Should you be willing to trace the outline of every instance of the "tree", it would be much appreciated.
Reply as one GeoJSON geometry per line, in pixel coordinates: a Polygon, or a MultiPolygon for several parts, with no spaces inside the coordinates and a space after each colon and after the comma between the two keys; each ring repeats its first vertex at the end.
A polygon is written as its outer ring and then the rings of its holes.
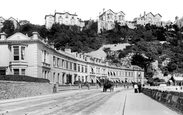
{"type": "Polygon", "coordinates": [[[7,37],[12,36],[10,35],[14,34],[15,28],[13,23],[14,22],[10,20],[6,20],[3,24],[3,26],[1,30],[1,32],[5,32],[7,35],[7,37]]]}

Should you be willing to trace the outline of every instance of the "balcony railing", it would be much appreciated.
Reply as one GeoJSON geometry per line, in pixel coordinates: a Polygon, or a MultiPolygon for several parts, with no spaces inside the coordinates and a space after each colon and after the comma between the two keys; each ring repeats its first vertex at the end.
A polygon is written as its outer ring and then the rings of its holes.
{"type": "Polygon", "coordinates": [[[28,62],[24,61],[14,60],[12,61],[10,61],[9,64],[11,66],[28,66],[28,62]]]}
{"type": "Polygon", "coordinates": [[[50,68],[50,64],[43,62],[42,63],[42,67],[49,68],[50,68]]]}

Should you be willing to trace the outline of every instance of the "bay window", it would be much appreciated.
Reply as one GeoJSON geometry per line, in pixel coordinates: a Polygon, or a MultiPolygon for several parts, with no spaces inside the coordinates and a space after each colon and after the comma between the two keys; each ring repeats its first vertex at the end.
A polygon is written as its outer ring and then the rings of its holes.
{"type": "Polygon", "coordinates": [[[13,46],[13,60],[25,60],[25,46],[13,46]]]}
{"type": "Polygon", "coordinates": [[[19,75],[19,69],[14,69],[14,75],[19,75]]]}
{"type": "Polygon", "coordinates": [[[13,69],[14,76],[15,75],[25,75],[26,73],[26,69],[22,69],[16,68],[18,69],[13,69]]]}

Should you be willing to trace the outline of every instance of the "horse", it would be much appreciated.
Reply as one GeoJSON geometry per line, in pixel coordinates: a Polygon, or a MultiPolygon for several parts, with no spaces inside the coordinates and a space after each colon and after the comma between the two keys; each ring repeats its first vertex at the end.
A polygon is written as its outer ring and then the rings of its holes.
{"type": "Polygon", "coordinates": [[[111,92],[115,91],[114,90],[114,83],[112,81],[106,80],[105,79],[103,86],[103,92],[106,92],[108,88],[110,91],[111,92]]]}

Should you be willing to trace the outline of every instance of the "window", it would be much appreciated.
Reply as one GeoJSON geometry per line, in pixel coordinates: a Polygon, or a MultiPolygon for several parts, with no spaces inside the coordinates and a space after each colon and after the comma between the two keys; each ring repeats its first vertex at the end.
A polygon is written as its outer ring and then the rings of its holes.
{"type": "Polygon", "coordinates": [[[74,63],[74,70],[76,71],[77,70],[76,63],[74,63]]]}
{"type": "Polygon", "coordinates": [[[57,82],[60,83],[60,74],[58,72],[57,78],[57,82]]]}
{"type": "Polygon", "coordinates": [[[44,51],[44,62],[46,62],[46,51],[44,51]]]}
{"type": "Polygon", "coordinates": [[[82,72],[84,72],[84,68],[82,64],[82,72]]]}
{"type": "Polygon", "coordinates": [[[53,82],[55,82],[55,71],[53,74],[53,82]]]}
{"type": "Polygon", "coordinates": [[[107,14],[107,18],[110,19],[110,14],[107,14]]]}
{"type": "Polygon", "coordinates": [[[22,69],[21,71],[21,75],[25,75],[25,69],[22,69]]]}
{"type": "Polygon", "coordinates": [[[85,66],[85,73],[87,73],[87,66],[85,66]]]}
{"type": "Polygon", "coordinates": [[[64,23],[63,22],[62,16],[59,16],[58,19],[58,23],[60,24],[64,23]]]}
{"type": "Polygon", "coordinates": [[[64,69],[65,65],[64,60],[62,58],[62,66],[64,69]]]}
{"type": "Polygon", "coordinates": [[[53,58],[53,66],[56,66],[56,59],[54,55],[53,58]]]}
{"type": "Polygon", "coordinates": [[[59,67],[60,66],[59,61],[61,59],[57,58],[57,67],[59,67]]]}
{"type": "Polygon", "coordinates": [[[66,61],[66,69],[68,69],[68,61],[66,61]]]}
{"type": "Polygon", "coordinates": [[[19,60],[19,46],[15,46],[13,47],[14,49],[14,60],[19,60]]]}
{"type": "Polygon", "coordinates": [[[21,60],[25,60],[25,47],[21,47],[21,60]]]}
{"type": "Polygon", "coordinates": [[[80,72],[80,64],[78,64],[78,72],[80,72]]]}
{"type": "Polygon", "coordinates": [[[19,75],[19,69],[14,69],[14,75],[19,75]]]}
{"type": "Polygon", "coordinates": [[[72,70],[72,62],[70,62],[70,70],[72,70]]]}
{"type": "Polygon", "coordinates": [[[25,47],[21,46],[13,46],[13,59],[16,60],[25,60],[25,47]]]}

